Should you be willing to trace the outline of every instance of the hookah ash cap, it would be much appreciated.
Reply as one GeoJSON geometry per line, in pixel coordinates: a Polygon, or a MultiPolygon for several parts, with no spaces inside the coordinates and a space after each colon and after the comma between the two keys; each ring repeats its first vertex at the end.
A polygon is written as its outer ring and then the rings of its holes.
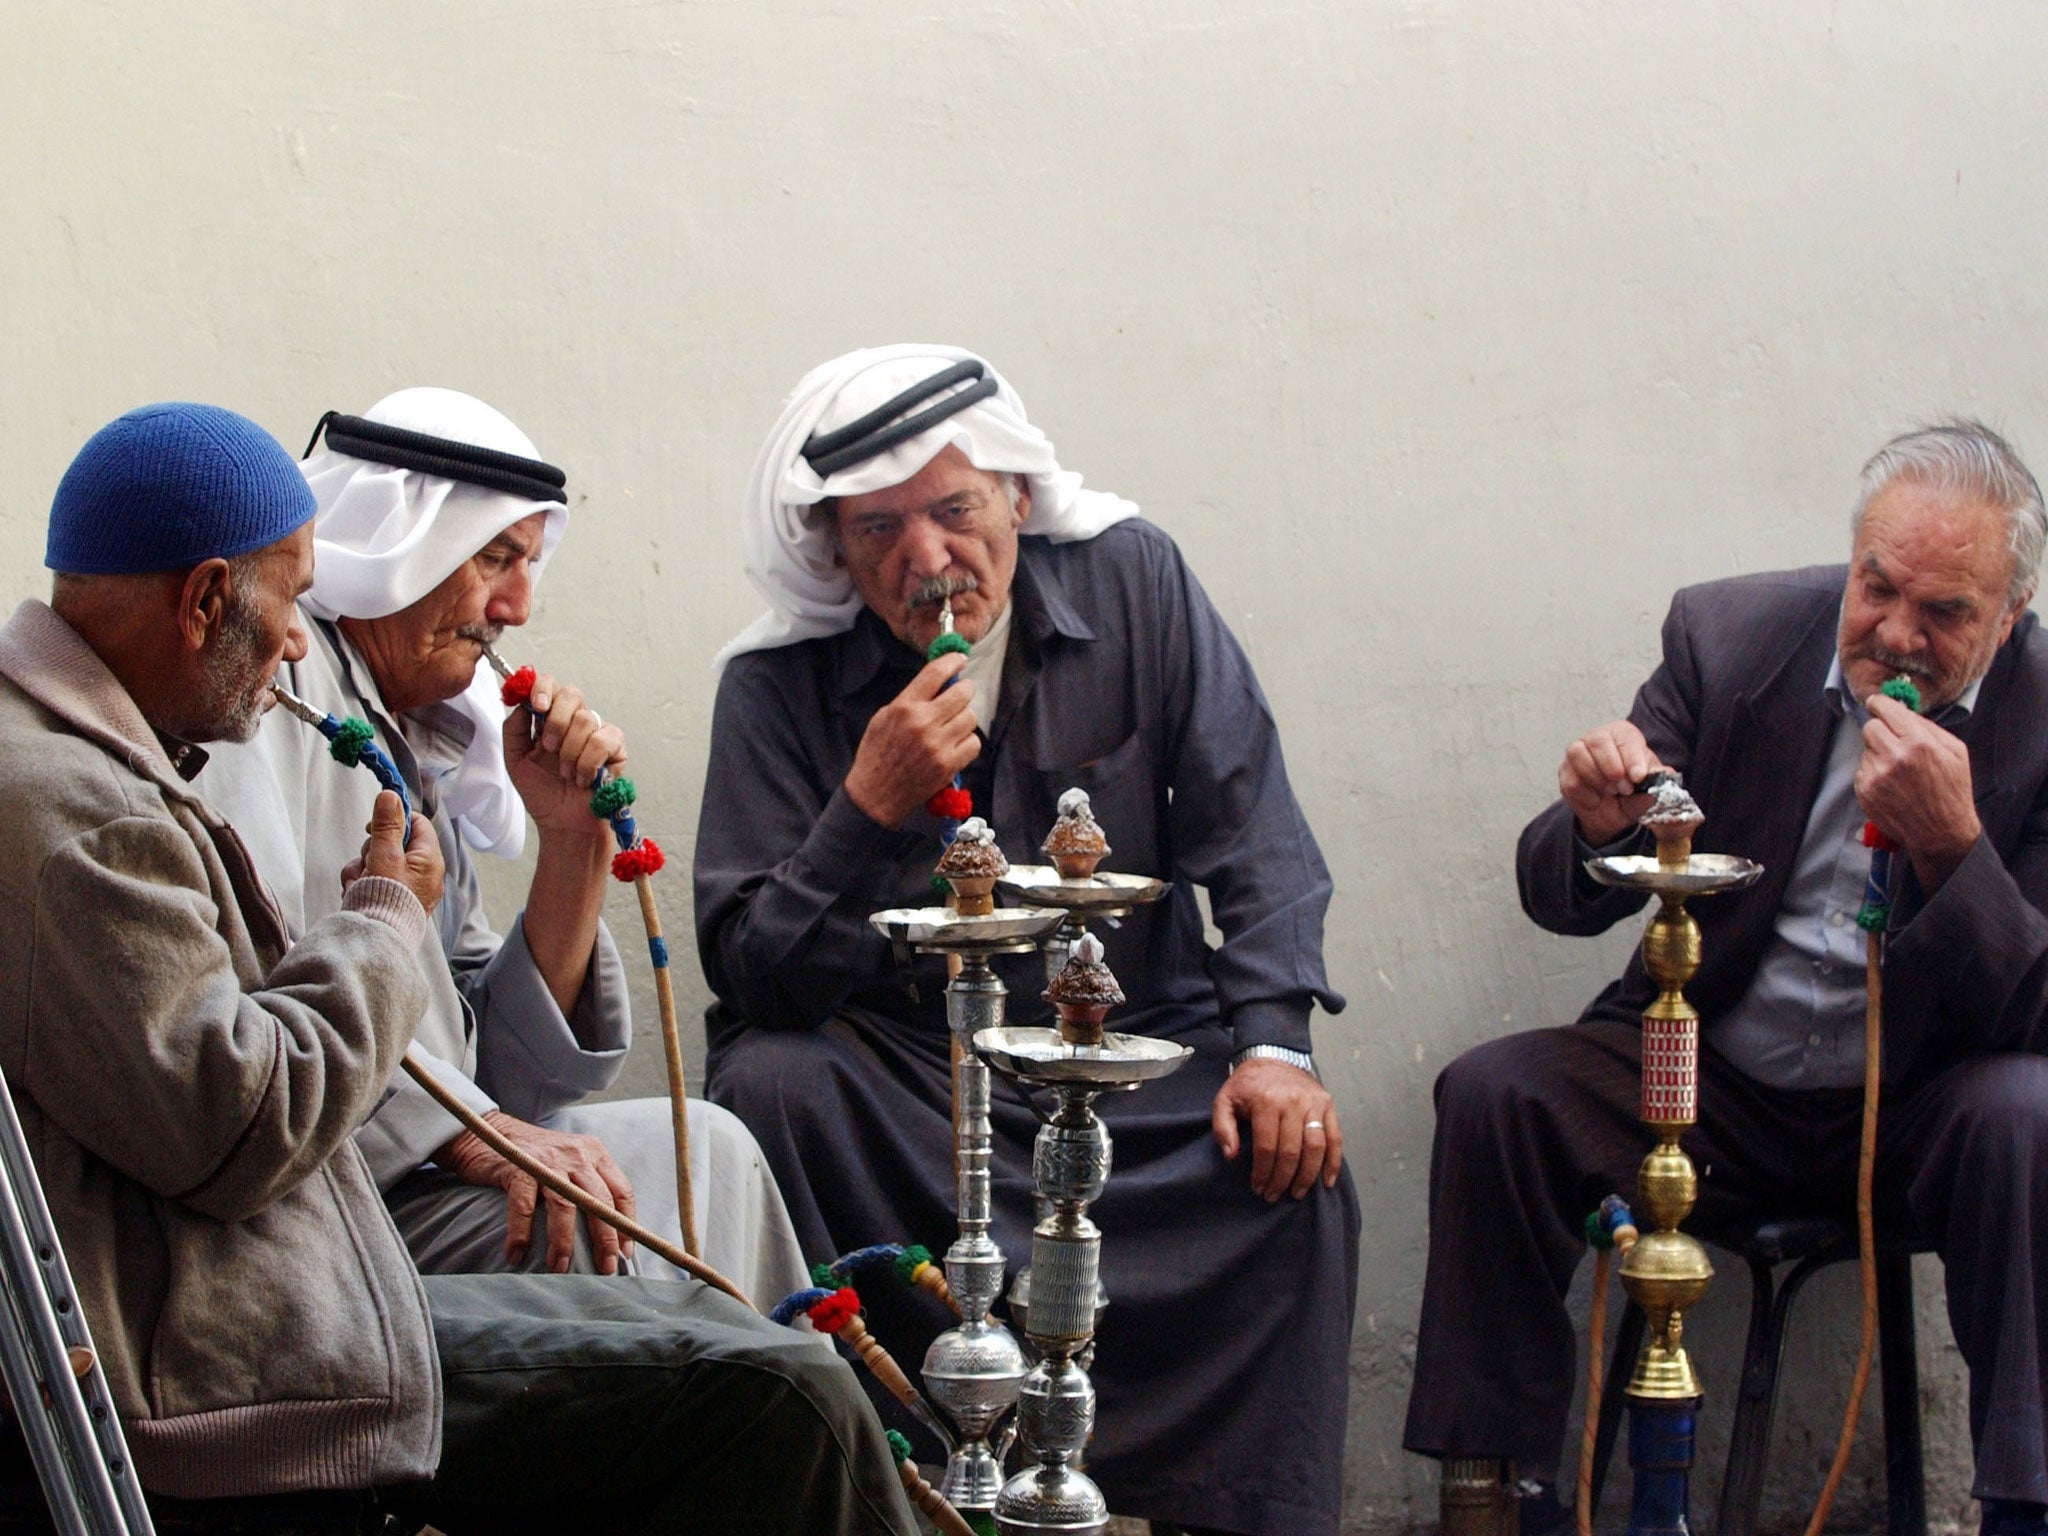
{"type": "Polygon", "coordinates": [[[1648,787],[1653,803],[1640,820],[1640,824],[1650,830],[1657,842],[1659,864],[1683,865],[1690,856],[1691,838],[1705,820],[1700,807],[1676,773],[1666,772],[1648,787]]]}
{"type": "Polygon", "coordinates": [[[961,823],[935,868],[935,873],[952,886],[955,907],[963,915],[985,915],[993,910],[993,891],[996,880],[1010,870],[1008,860],[996,844],[992,830],[983,818],[971,817],[961,823]]]}
{"type": "Polygon", "coordinates": [[[1125,1002],[1125,995],[1105,960],[1102,942],[1092,933],[1083,935],[1070,951],[1068,959],[1041,997],[1052,1004],[1059,1015],[1061,1036],[1071,1045],[1100,1045],[1103,1037],[1102,1020],[1110,1008],[1125,1002]]]}
{"type": "Polygon", "coordinates": [[[1105,833],[1095,819],[1087,792],[1075,786],[1064,792],[1058,800],[1058,818],[1040,849],[1053,861],[1063,878],[1084,879],[1092,876],[1101,859],[1111,851],[1105,833]]]}

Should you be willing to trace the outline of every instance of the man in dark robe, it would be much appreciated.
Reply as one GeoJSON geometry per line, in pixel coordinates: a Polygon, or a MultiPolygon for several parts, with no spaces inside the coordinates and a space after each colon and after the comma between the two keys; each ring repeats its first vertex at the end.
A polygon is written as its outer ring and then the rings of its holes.
{"type": "MultiPolygon", "coordinates": [[[[1594,853],[1635,851],[1645,776],[1661,766],[1680,771],[1706,817],[1693,850],[1746,856],[1765,866],[1757,885],[1696,904],[1703,960],[1686,992],[1700,1014],[1699,1124],[1682,1139],[1699,1172],[1699,1229],[1748,1210],[1850,1212],[1855,1188],[1864,1065],[1865,938],[1857,920],[1873,856],[1862,835],[1865,818],[1900,847],[1882,949],[1882,1076],[1874,1184],[1877,1224],[1932,1245],[1944,1260],[1950,1320],[1971,1376],[1970,1416],[1986,1532],[2039,1536],[2048,1499],[2048,1425],[2041,1385],[2048,1358],[2048,1221],[2031,1196],[2048,1181],[2048,642],[2029,611],[2048,527],[2036,480],[1997,434],[1965,421],[1890,442],[1865,466],[1850,565],[1741,577],[1679,592],[1664,626],[1664,658],[1628,715],[1571,743],[1558,774],[1561,796],[1523,832],[1517,866],[1525,910],[1554,932],[1594,935],[1641,910],[1645,895],[1594,885],[1582,866],[1594,853]],[[1878,691],[1901,672],[1918,687],[1924,716],[1878,691]]],[[[1581,1220],[1608,1191],[1630,1192],[1647,1140],[1637,1117],[1642,1012],[1656,994],[1639,954],[1572,1026],[1511,1035],[1466,1052],[1441,1075],[1431,1185],[1431,1244],[1405,1444],[1446,1460],[1511,1459],[1537,1482],[1553,1480],[1575,1371],[1565,1294],[1585,1246],[1581,1220]]],[[[1539,1506],[1524,1529],[1562,1519],[1539,1506]]]]}
{"type": "MultiPolygon", "coordinates": [[[[776,608],[726,649],[694,867],[700,954],[718,1000],[710,1019],[709,1095],[745,1119],[766,1151],[810,1260],[887,1240],[945,1248],[954,1224],[944,967],[932,957],[901,968],[867,918],[877,908],[929,904],[942,827],[926,803],[957,774],[1013,862],[1034,862],[1063,790],[1085,788],[1112,848],[1103,868],[1161,876],[1169,894],[1101,936],[1128,998],[1111,1027],[1183,1041],[1195,1054],[1181,1073],[1098,1105],[1114,1136],[1114,1172],[1092,1213],[1103,1230],[1104,1314],[1092,1373],[1101,1401],[1087,1465],[1116,1510],[1200,1529],[1293,1536],[1337,1530],[1359,1219],[1332,1100],[1312,1072],[1310,1007],[1342,1008],[1324,978],[1320,934],[1331,881],[1286,780],[1274,723],[1246,659],[1169,539],[1119,498],[1082,490],[986,363],[950,348],[896,347],[852,354],[818,368],[799,385],[756,465],[745,526],[749,572],[776,608]],[[973,654],[924,660],[946,596],[973,654]],[[1195,887],[1206,888],[1220,943],[1209,943],[1195,887]]],[[[995,1099],[994,1233],[1015,1266],[1030,1249],[1032,1113],[1001,1084],[995,1099]]],[[[868,1295],[875,1331],[911,1361],[947,1319],[912,1296],[868,1295]]],[[[1048,1023],[1039,956],[998,959],[1014,1023],[1048,1023]]]]}

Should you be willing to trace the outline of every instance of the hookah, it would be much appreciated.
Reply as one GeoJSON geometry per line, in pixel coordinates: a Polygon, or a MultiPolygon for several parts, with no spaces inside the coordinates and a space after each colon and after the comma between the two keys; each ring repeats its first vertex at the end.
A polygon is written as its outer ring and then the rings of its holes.
{"type": "Polygon", "coordinates": [[[1038,1465],[1020,1470],[1004,1484],[994,1510],[998,1536],[1055,1532],[1092,1536],[1107,1525],[1108,1508],[1098,1487],[1075,1464],[1093,1429],[1096,1397],[1085,1367],[1098,1320],[1100,1232],[1086,1211],[1106,1186],[1112,1159],[1111,1137],[1092,1107],[1102,1093],[1129,1090],[1178,1070],[1192,1053],[1186,1045],[1103,1030],[1107,1010],[1125,1000],[1096,937],[1083,933],[1044,995],[1059,1015],[1057,1029],[991,1026],[976,1033],[974,1047],[1007,1075],[1053,1090],[1060,1104],[1042,1123],[1034,1145],[1033,1179],[1047,1212],[1034,1228],[1031,1252],[1036,1291],[1024,1327],[1041,1358],[1024,1379],[1018,1398],[1017,1433],[1038,1465]]]}
{"type": "MultiPolygon", "coordinates": [[[[1655,797],[1642,822],[1658,840],[1656,857],[1595,858],[1585,867],[1601,883],[1656,892],[1662,902],[1643,939],[1644,964],[1663,991],[1644,1016],[1642,1119],[1660,1139],[1639,1172],[1639,1198],[1660,1229],[1640,1236],[1628,1207],[1613,1195],[1585,1220],[1588,1239],[1596,1250],[1584,1431],[1578,1480],[1577,1527],[1582,1536],[1592,1536],[1591,1477],[1601,1388],[1599,1354],[1611,1252],[1620,1252],[1623,1283],[1652,1328],[1629,1384],[1631,1465],[1637,1473],[1629,1536],[1667,1536],[1688,1531],[1687,1477],[1692,1461],[1692,1416],[1702,1392],[1681,1344],[1681,1313],[1703,1294],[1712,1269],[1697,1241],[1673,1230],[1691,1207],[1696,1187],[1690,1162],[1677,1145],[1677,1134],[1697,1118],[1697,1017],[1679,991],[1699,965],[1699,930],[1682,908],[1685,898],[1748,886],[1763,872],[1752,860],[1690,853],[1690,838],[1705,819],[1674,773],[1659,770],[1636,788],[1655,797]]],[[[1873,851],[1857,925],[1866,933],[1865,1086],[1855,1193],[1861,1298],[1858,1352],[1837,1446],[1804,1536],[1820,1533],[1846,1468],[1870,1372],[1876,1332],[1873,1184],[1881,1069],[1882,954],[1891,905],[1893,840],[1866,820],[1861,841],[1873,851]]],[[[1911,679],[1900,675],[1882,684],[1879,692],[1919,713],[1922,697],[1911,679]]]]}
{"type": "MultiPolygon", "coordinates": [[[[1695,1416],[1704,1391],[1683,1344],[1683,1316],[1704,1294],[1714,1271],[1699,1240],[1677,1229],[1697,1199],[1697,1175],[1678,1137],[1697,1120],[1698,1015],[1681,991],[1700,963],[1700,929],[1685,908],[1686,900],[1749,886],[1762,874],[1762,866],[1739,856],[1691,853],[1691,838],[1705,818],[1672,772],[1652,774],[1638,790],[1654,797],[1642,824],[1656,837],[1656,854],[1596,857],[1584,867],[1599,883],[1656,894],[1660,903],[1642,938],[1642,960],[1661,991],[1643,1015],[1641,1118],[1657,1142],[1639,1168],[1636,1207],[1647,1220],[1638,1236],[1626,1208],[1603,1208],[1596,1234],[1624,1251],[1620,1271],[1626,1292],[1647,1317],[1648,1331],[1626,1390],[1630,1413],[1629,1458],[1635,1477],[1629,1536],[1688,1536],[1689,1471],[1694,1461],[1695,1416]]],[[[1590,1524],[1590,1501],[1581,1500],[1581,1526],[1590,1524]]]]}
{"type": "MultiPolygon", "coordinates": [[[[944,1279],[958,1306],[960,1321],[933,1340],[920,1370],[929,1396],[945,1413],[955,1432],[933,1425],[949,1455],[938,1491],[979,1527],[986,1530],[1003,1484],[1001,1464],[1010,1436],[998,1448],[990,1439],[1016,1400],[1028,1366],[1014,1334],[988,1314],[1002,1290],[1006,1259],[992,1237],[990,1069],[971,1047],[976,1034],[1004,1023],[1007,990],[988,963],[996,954],[1029,953],[1060,914],[1032,909],[995,909],[991,891],[1008,864],[957,778],[933,796],[927,808],[941,821],[944,849],[933,882],[949,891],[948,905],[876,911],[869,919],[905,961],[912,950],[946,955],[950,975],[945,994],[951,1053],[957,1235],[944,1254],[944,1279]]],[[[942,603],[938,633],[927,650],[927,660],[972,648],[954,629],[950,597],[942,603]]]]}

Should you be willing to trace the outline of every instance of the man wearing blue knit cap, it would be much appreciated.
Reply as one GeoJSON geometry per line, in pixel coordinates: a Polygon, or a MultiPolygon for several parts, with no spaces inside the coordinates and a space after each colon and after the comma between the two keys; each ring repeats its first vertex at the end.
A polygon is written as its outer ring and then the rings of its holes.
{"type": "Polygon", "coordinates": [[[295,602],[312,584],[314,496],[284,450],[252,422],[215,407],[173,404],[133,411],[93,436],[64,477],[51,510],[47,562],[56,574],[51,603],[25,602],[0,630],[0,1058],[141,1484],[153,1496],[196,1499],[376,1487],[426,1507],[442,1529],[582,1528],[594,1515],[620,1530],[761,1529],[906,1535],[914,1526],[877,1420],[838,1356],[701,1284],[635,1278],[417,1275],[353,1134],[383,1095],[429,998],[418,952],[443,887],[443,858],[430,822],[381,793],[339,905],[292,941],[239,836],[191,784],[210,742],[251,736],[279,661],[307,654],[295,602]]]}

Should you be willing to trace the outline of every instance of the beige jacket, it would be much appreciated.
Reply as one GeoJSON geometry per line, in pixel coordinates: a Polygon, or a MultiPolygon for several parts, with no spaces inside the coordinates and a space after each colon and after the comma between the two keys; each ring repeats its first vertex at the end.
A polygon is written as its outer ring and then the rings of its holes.
{"type": "Polygon", "coordinates": [[[391,1482],[430,1475],[440,1456],[440,1381],[424,1293],[351,1135],[392,1074],[426,999],[417,957],[427,914],[398,882],[360,879],[343,906],[287,951],[283,926],[234,831],[187,784],[129,696],[86,643],[45,604],[28,602],[0,630],[0,1058],[144,1485],[167,1495],[197,1497],[391,1482]]]}

